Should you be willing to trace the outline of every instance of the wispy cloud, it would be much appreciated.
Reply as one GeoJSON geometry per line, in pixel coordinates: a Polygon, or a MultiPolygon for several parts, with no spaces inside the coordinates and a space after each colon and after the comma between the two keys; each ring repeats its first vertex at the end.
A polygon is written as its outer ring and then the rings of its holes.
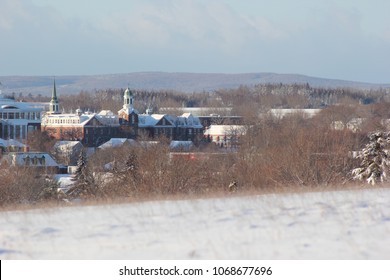
{"type": "Polygon", "coordinates": [[[244,45],[259,39],[265,40],[278,38],[283,36],[283,31],[279,30],[264,18],[258,17],[257,18],[244,16],[235,11],[230,7],[222,2],[210,1],[211,2],[183,0],[181,1],[164,1],[164,4],[159,4],[147,2],[135,11],[131,10],[111,15],[100,22],[100,28],[110,33],[116,34],[130,45],[135,44],[139,44],[146,45],[150,44],[161,47],[172,47],[176,48],[183,47],[217,48],[221,51],[225,51],[229,52],[238,49],[244,45]]]}

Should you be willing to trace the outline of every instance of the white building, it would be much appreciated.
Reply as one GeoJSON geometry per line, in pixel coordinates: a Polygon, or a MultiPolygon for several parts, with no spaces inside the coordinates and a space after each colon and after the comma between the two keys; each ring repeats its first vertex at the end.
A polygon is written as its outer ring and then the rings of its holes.
{"type": "Polygon", "coordinates": [[[239,138],[246,133],[246,127],[242,125],[212,125],[205,129],[204,133],[204,137],[210,141],[222,147],[236,147],[238,143],[239,138]]]}
{"type": "Polygon", "coordinates": [[[12,99],[5,98],[0,94],[0,138],[7,139],[13,139],[21,141],[26,141],[28,137],[28,133],[40,129],[42,112],[45,111],[45,104],[40,103],[36,103],[18,102],[12,99]]]}

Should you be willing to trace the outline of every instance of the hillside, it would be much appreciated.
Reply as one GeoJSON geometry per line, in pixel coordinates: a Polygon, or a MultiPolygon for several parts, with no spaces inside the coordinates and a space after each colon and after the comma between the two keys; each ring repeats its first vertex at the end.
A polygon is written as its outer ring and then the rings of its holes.
{"type": "MultiPolygon", "coordinates": [[[[137,89],[154,90],[172,90],[188,92],[210,91],[223,88],[236,88],[242,85],[249,85],[271,83],[280,83],[289,84],[294,83],[305,84],[307,83],[314,87],[327,87],[334,88],[338,87],[369,88],[390,87],[390,84],[383,85],[349,81],[319,78],[301,75],[293,74],[257,73],[233,74],[203,73],[178,73],[156,72],[135,72],[137,73],[81,76],[60,76],[56,77],[58,89],[61,94],[73,94],[78,93],[83,90],[90,91],[97,89],[118,88],[123,88],[128,85],[133,88],[137,89]]],[[[0,81],[2,85],[0,89],[6,94],[14,93],[50,95],[53,81],[53,76],[1,76],[0,81]]]]}
{"type": "Polygon", "coordinates": [[[389,188],[374,189],[286,194],[274,194],[240,197],[168,201],[154,201],[138,203],[57,208],[47,208],[24,211],[0,211],[0,259],[13,259],[185,259],[322,259],[390,259],[390,217],[389,188]]]}

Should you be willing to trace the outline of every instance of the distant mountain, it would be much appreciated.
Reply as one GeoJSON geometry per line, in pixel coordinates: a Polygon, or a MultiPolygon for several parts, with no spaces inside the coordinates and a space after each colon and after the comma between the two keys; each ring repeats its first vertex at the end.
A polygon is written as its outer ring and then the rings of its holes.
{"type": "MultiPolygon", "coordinates": [[[[385,88],[390,88],[390,84],[376,84],[330,79],[326,79],[301,75],[293,74],[257,73],[233,74],[203,73],[178,73],[156,72],[134,72],[136,73],[81,76],[60,76],[56,77],[56,82],[59,94],[74,94],[83,91],[92,91],[96,89],[119,88],[124,88],[128,85],[132,88],[136,89],[155,90],[170,90],[181,91],[190,93],[195,92],[208,91],[212,91],[217,89],[236,88],[242,85],[252,86],[256,84],[273,83],[279,83],[290,84],[294,83],[303,84],[307,83],[313,87],[326,87],[333,88],[340,87],[363,88],[363,89],[384,87],[385,88]]],[[[50,95],[52,90],[53,76],[0,76],[0,88],[4,94],[16,93],[50,95]]]]}

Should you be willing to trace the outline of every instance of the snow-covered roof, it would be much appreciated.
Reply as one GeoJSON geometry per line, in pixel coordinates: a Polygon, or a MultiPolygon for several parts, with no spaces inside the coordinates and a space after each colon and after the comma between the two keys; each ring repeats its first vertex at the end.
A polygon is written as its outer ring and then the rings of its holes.
{"type": "Polygon", "coordinates": [[[155,146],[159,144],[161,142],[157,141],[139,141],[140,146],[144,148],[147,148],[155,146]]]}
{"type": "Polygon", "coordinates": [[[74,180],[74,176],[73,175],[65,174],[56,174],[54,177],[54,178],[59,184],[59,188],[66,190],[73,186],[75,182],[72,180],[74,180]]]}
{"type": "Polygon", "coordinates": [[[41,112],[45,110],[45,103],[41,103],[23,102],[18,102],[12,99],[4,98],[0,98],[0,112],[5,111],[10,111],[14,110],[24,112],[41,112]]]}
{"type": "Polygon", "coordinates": [[[108,148],[119,147],[125,144],[126,143],[130,145],[137,145],[136,141],[132,139],[122,138],[111,138],[111,139],[98,147],[100,149],[104,149],[108,148]]]}
{"type": "Polygon", "coordinates": [[[308,117],[310,118],[314,116],[320,112],[322,110],[320,109],[272,109],[269,111],[273,116],[277,117],[282,118],[288,115],[295,114],[303,114],[308,117]]]}
{"type": "Polygon", "coordinates": [[[152,127],[157,125],[162,119],[166,119],[166,123],[161,124],[161,126],[165,126],[172,127],[177,126],[186,127],[199,128],[203,128],[198,117],[193,116],[191,113],[185,113],[180,116],[176,116],[167,114],[151,114],[153,115],[143,114],[139,115],[139,127],[152,127]]]}
{"type": "Polygon", "coordinates": [[[69,141],[61,140],[63,141],[58,141],[55,143],[53,148],[58,149],[67,149],[72,148],[78,145],[82,145],[80,141],[69,141]]]}
{"type": "Polygon", "coordinates": [[[48,153],[32,152],[13,152],[4,156],[3,159],[9,162],[10,164],[15,165],[21,166],[42,167],[57,167],[59,166],[53,158],[48,153]]]}
{"type": "Polygon", "coordinates": [[[202,124],[200,122],[199,118],[195,116],[191,113],[183,113],[179,118],[178,116],[179,121],[181,124],[182,125],[195,128],[203,128],[202,124]]]}
{"type": "Polygon", "coordinates": [[[98,114],[98,115],[107,116],[112,116],[114,115],[112,111],[110,110],[101,110],[98,114]]]}
{"type": "Polygon", "coordinates": [[[119,127],[119,119],[117,115],[113,114],[114,113],[108,110],[104,110],[95,115],[95,119],[96,117],[102,124],[112,126],[112,125],[116,126],[117,124],[119,127]]]}
{"type": "Polygon", "coordinates": [[[23,148],[27,146],[22,143],[13,139],[6,140],[1,138],[0,139],[0,146],[6,147],[10,147],[10,146],[23,148]]]}
{"type": "Polygon", "coordinates": [[[146,114],[140,114],[139,116],[138,114],[139,123],[139,127],[151,127],[156,126],[158,122],[160,122],[164,117],[167,121],[167,123],[163,126],[173,126],[175,123],[175,117],[170,115],[160,114],[154,114],[150,115],[146,114]]]}
{"type": "Polygon", "coordinates": [[[178,107],[180,108],[169,107],[163,108],[165,107],[159,109],[160,112],[168,112],[172,111],[173,112],[178,111],[186,113],[190,113],[195,115],[198,116],[207,116],[211,114],[224,115],[229,115],[231,112],[233,108],[231,107],[178,107]]]}
{"type": "Polygon", "coordinates": [[[42,119],[42,125],[48,125],[69,126],[70,124],[73,126],[83,126],[91,120],[95,115],[96,114],[82,114],[80,115],[76,113],[63,113],[61,114],[46,114],[42,119]]]}
{"type": "Polygon", "coordinates": [[[212,135],[221,136],[234,134],[238,134],[242,135],[246,133],[246,127],[241,125],[211,125],[204,131],[204,135],[212,135]]]}
{"type": "Polygon", "coordinates": [[[81,114],[73,113],[51,114],[46,114],[42,119],[42,125],[68,126],[84,126],[88,124],[91,120],[95,118],[97,120],[103,125],[119,126],[119,120],[117,115],[111,114],[113,112],[105,110],[106,111],[102,111],[102,114],[99,114],[87,112],[81,114]]]}
{"type": "Polygon", "coordinates": [[[170,142],[170,149],[183,149],[187,150],[193,147],[193,142],[191,141],[175,141],[175,140],[170,142]]]}

